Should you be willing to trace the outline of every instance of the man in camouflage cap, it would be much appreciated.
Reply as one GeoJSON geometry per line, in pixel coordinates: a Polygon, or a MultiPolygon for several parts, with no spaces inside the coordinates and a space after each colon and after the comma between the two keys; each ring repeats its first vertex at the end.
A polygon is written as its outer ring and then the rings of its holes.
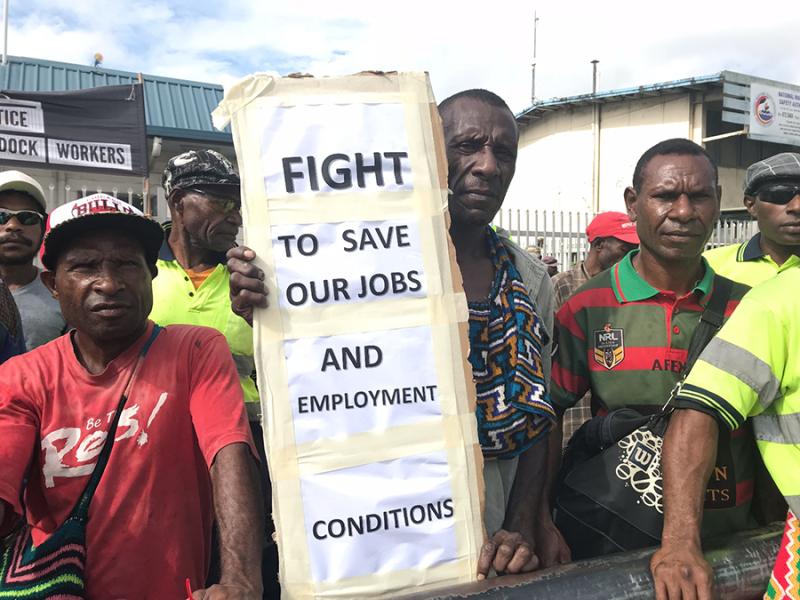
{"type": "Polygon", "coordinates": [[[758,222],[759,232],[747,242],[711,250],[705,255],[714,270],[724,276],[752,287],[782,271],[800,264],[800,172],[800,154],[787,152],[775,155],[755,163],[747,169],[744,188],[744,204],[749,214],[758,222]]]}
{"type": "MultiPolygon", "coordinates": [[[[226,267],[226,251],[236,245],[236,237],[242,224],[239,176],[230,161],[218,151],[207,149],[187,151],[170,159],[163,173],[162,182],[172,219],[164,224],[165,238],[157,263],[159,275],[153,281],[154,303],[150,318],[160,325],[181,324],[199,325],[217,329],[225,336],[237,368],[255,444],[261,459],[261,484],[267,513],[270,505],[268,476],[263,448],[263,435],[260,424],[260,401],[254,381],[255,369],[252,327],[231,310],[230,291],[230,274],[226,267]]],[[[274,546],[265,549],[263,566],[265,597],[275,594],[277,560],[274,546]]],[[[269,523],[266,540],[272,529],[269,523]]]]}
{"type": "Polygon", "coordinates": [[[240,179],[231,162],[215,150],[191,150],[169,159],[162,181],[172,219],[164,225],[166,239],[160,251],[158,263],[159,275],[154,281],[154,306],[150,317],[162,326],[172,324],[191,324],[215,328],[226,337],[239,373],[246,402],[257,406],[258,395],[251,376],[254,370],[252,328],[243,320],[231,312],[229,293],[229,274],[225,266],[225,252],[236,244],[236,237],[242,224],[240,196],[240,179]]]}
{"type": "Polygon", "coordinates": [[[208,186],[240,188],[240,180],[231,162],[217,151],[209,150],[191,150],[171,158],[162,176],[162,184],[168,197],[176,189],[208,186]]]}

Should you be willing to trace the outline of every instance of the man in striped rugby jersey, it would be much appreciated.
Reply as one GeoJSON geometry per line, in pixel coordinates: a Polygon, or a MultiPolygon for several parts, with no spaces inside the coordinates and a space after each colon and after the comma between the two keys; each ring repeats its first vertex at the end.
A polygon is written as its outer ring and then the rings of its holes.
{"type": "MultiPolygon", "coordinates": [[[[588,281],[560,308],[556,318],[557,347],[552,378],[552,401],[559,413],[576,404],[587,391],[592,391],[592,414],[596,415],[626,406],[646,413],[653,413],[665,403],[684,366],[690,341],[703,310],[717,288],[718,277],[701,255],[720,211],[716,166],[703,148],[687,139],[672,139],[658,143],[643,154],[635,168],[631,187],[624,190],[625,202],[640,239],[640,249],[630,252],[622,261],[588,281]]],[[[717,466],[705,492],[704,536],[744,529],[754,524],[750,515],[755,449],[750,429],[739,428],[719,444],[717,466]]],[[[735,283],[725,316],[729,316],[748,287],[735,283]]],[[[553,439],[550,448],[558,447],[553,439]]]]}

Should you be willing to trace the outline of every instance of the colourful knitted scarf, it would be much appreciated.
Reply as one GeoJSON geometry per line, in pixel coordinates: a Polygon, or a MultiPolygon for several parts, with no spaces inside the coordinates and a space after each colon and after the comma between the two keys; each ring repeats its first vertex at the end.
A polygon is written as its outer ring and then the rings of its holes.
{"type": "Polygon", "coordinates": [[[538,315],[518,272],[497,234],[488,228],[488,241],[491,258],[495,268],[495,275],[489,301],[469,302],[469,327],[470,349],[469,357],[477,390],[477,402],[476,411],[479,439],[484,456],[505,459],[510,459],[522,453],[551,429],[555,419],[542,369],[542,350],[549,340],[542,318],[538,315]]]}

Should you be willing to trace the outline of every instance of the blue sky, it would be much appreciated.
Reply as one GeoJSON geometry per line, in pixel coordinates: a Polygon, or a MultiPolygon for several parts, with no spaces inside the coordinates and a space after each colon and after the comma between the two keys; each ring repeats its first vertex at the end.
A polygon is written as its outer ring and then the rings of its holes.
{"type": "Polygon", "coordinates": [[[504,96],[515,111],[530,104],[530,66],[533,43],[533,11],[539,15],[537,96],[546,98],[591,91],[591,58],[600,59],[600,89],[612,89],[713,73],[725,69],[800,84],[800,10],[796,0],[774,0],[756,7],[753,3],[674,0],[662,4],[629,0],[560,2],[405,0],[399,3],[340,0],[333,2],[294,0],[10,0],[9,54],[89,64],[95,52],[103,52],[106,67],[226,84],[254,71],[307,72],[317,75],[347,74],[361,70],[429,70],[437,99],[468,87],[486,87],[504,96]]]}

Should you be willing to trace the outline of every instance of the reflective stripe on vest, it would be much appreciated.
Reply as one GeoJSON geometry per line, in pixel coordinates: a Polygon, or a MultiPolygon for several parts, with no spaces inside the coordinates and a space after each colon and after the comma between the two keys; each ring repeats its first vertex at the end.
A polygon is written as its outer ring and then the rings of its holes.
{"type": "Polygon", "coordinates": [[[792,413],[788,414],[763,414],[752,417],[755,436],[757,440],[781,444],[795,444],[800,445],[800,413],[792,413]]]}
{"type": "Polygon", "coordinates": [[[771,366],[747,350],[718,337],[714,337],[708,344],[702,355],[701,360],[737,378],[758,393],[758,399],[761,406],[765,408],[772,404],[778,395],[780,388],[780,383],[773,373],[771,366]]]}

